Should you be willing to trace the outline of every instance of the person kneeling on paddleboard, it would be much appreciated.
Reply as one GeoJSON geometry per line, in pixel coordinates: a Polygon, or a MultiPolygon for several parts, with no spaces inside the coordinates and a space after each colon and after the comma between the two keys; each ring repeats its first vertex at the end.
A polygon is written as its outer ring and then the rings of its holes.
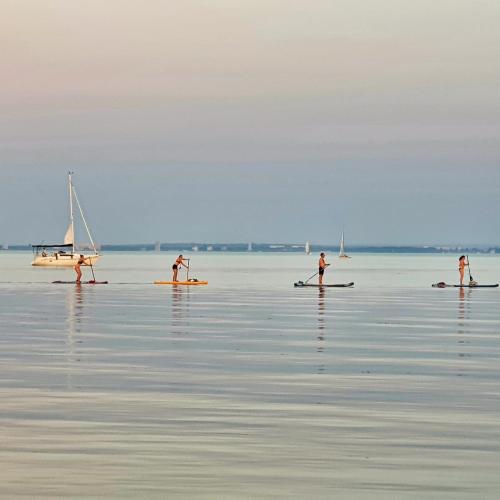
{"type": "Polygon", "coordinates": [[[81,281],[82,273],[80,265],[89,265],[87,261],[84,256],[80,254],[77,263],[74,267],[75,272],[76,270],[77,276],[76,283],[81,283],[81,281]]]}
{"type": "Polygon", "coordinates": [[[318,273],[319,277],[319,285],[323,285],[323,277],[326,267],[330,266],[330,264],[326,263],[325,258],[325,253],[321,252],[319,260],[319,269],[318,273]]]}
{"type": "Polygon", "coordinates": [[[172,267],[173,273],[172,281],[178,281],[177,277],[179,268],[183,265],[188,270],[188,266],[184,263],[184,259],[182,254],[180,255],[179,255],[172,267]]]}

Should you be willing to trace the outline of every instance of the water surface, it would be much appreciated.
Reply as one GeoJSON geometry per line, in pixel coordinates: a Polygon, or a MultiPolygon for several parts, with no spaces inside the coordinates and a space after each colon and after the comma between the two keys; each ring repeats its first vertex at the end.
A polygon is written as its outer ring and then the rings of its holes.
{"type": "MultiPolygon", "coordinates": [[[[0,420],[0,490],[3,498],[277,498],[497,498],[499,493],[500,437],[500,296],[498,290],[430,289],[431,282],[456,280],[456,259],[448,256],[355,255],[351,261],[334,260],[325,280],[357,282],[354,289],[293,289],[293,281],[305,279],[315,271],[317,256],[279,254],[192,254],[192,275],[209,281],[209,287],[155,287],[151,281],[169,277],[173,254],[106,254],[95,269],[97,278],[111,281],[105,286],[50,285],[54,279],[72,279],[73,271],[31,268],[29,253],[0,253],[0,357],[2,409],[0,420]]],[[[470,257],[474,276],[479,282],[497,282],[500,277],[500,259],[495,256],[470,257]]]]}

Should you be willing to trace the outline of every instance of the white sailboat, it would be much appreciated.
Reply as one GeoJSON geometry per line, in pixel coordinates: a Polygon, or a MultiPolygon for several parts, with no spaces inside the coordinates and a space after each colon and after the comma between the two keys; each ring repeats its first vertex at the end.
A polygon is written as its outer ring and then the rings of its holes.
{"type": "Polygon", "coordinates": [[[75,247],[74,213],[73,200],[77,205],[88,236],[93,250],[93,254],[82,254],[92,265],[96,263],[100,256],[97,251],[84,215],[75,189],[72,182],[72,173],[68,172],[68,177],[70,220],[68,228],[65,234],[63,244],[45,245],[47,244],[32,245],[34,253],[34,259],[32,263],[33,266],[46,266],[69,267],[73,266],[78,262],[81,252],[77,251],[75,247]]]}
{"type": "Polygon", "coordinates": [[[310,243],[309,241],[306,241],[305,246],[305,252],[308,256],[309,255],[311,254],[311,250],[310,243]]]}
{"type": "Polygon", "coordinates": [[[342,233],[340,245],[339,256],[339,258],[344,259],[345,259],[352,258],[345,253],[344,244],[344,231],[343,229],[342,233]]]}

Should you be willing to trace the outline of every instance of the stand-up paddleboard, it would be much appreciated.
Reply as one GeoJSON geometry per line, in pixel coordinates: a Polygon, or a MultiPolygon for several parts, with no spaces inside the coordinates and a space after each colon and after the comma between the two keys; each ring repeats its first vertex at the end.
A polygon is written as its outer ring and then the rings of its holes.
{"type": "Polygon", "coordinates": [[[321,284],[306,283],[301,281],[297,281],[299,282],[294,283],[294,287],[317,287],[315,288],[332,287],[340,288],[353,287],[355,282],[351,282],[343,284],[321,284]]]}
{"type": "Polygon", "coordinates": [[[154,281],[154,284],[161,285],[208,285],[208,281],[202,281],[194,279],[190,279],[192,280],[184,281],[164,281],[158,280],[154,281]]]}
{"type": "Polygon", "coordinates": [[[59,281],[53,281],[52,284],[77,284],[75,285],[86,284],[94,285],[97,284],[108,284],[108,281],[96,281],[92,280],[88,281],[82,281],[78,283],[75,281],[61,281],[57,280],[59,281]]]}
{"type": "Polygon", "coordinates": [[[499,284],[484,285],[474,284],[467,284],[459,285],[447,284],[444,282],[440,282],[438,283],[432,284],[432,287],[437,288],[447,288],[451,287],[456,288],[495,288],[499,287],[499,284]]]}

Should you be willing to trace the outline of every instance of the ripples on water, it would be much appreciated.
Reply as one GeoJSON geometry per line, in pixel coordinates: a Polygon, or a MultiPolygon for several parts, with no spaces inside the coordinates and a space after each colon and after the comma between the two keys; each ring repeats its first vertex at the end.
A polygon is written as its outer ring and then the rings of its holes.
{"type": "Polygon", "coordinates": [[[155,498],[181,497],[228,498],[322,497],[387,498],[496,498],[500,490],[499,307],[498,290],[435,290],[428,287],[442,261],[437,258],[397,260],[395,277],[378,286],[384,259],[362,257],[335,273],[338,278],[354,275],[357,287],[344,290],[293,289],[291,282],[308,276],[308,269],[299,256],[205,256],[201,270],[211,283],[208,287],[179,288],[150,286],[160,260],[156,255],[146,266],[139,256],[121,256],[95,270],[111,285],[81,287],[46,284],[52,279],[60,279],[61,272],[26,269],[24,260],[16,254],[2,270],[8,281],[14,281],[17,264],[22,281],[41,281],[35,284],[0,283],[1,392],[2,396],[0,470],[3,498],[61,496],[155,498]],[[412,276],[411,286],[402,286],[396,272],[412,276]],[[419,265],[423,267],[427,286],[418,284],[419,265]]]}

